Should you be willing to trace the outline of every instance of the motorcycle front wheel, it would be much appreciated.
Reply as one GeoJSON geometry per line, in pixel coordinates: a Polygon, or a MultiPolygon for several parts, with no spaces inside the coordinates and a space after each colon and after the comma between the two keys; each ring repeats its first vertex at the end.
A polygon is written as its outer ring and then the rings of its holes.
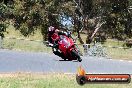
{"type": "Polygon", "coordinates": [[[77,58],[77,59],[80,63],[82,60],[80,56],[77,52],[78,51],[72,50],[72,56],[76,58],[77,58]]]}

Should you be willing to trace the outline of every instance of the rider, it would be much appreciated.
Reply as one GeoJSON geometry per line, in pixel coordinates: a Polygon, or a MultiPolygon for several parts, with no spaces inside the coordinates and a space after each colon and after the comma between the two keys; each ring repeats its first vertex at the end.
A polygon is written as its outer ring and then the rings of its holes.
{"type": "Polygon", "coordinates": [[[69,37],[71,35],[66,33],[67,32],[61,31],[57,28],[53,27],[55,26],[50,26],[48,29],[48,42],[52,44],[53,44],[53,48],[57,49],[55,50],[57,51],[53,51],[54,54],[60,56],[58,57],[64,58],[63,54],[57,50],[59,49],[58,44],[59,39],[56,37],[56,40],[53,40],[52,37],[54,35],[65,35],[69,37]]]}

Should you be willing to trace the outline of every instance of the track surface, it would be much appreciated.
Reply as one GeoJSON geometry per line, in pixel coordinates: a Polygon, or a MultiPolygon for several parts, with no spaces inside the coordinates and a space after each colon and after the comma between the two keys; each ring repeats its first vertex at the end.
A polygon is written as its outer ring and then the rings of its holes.
{"type": "Polygon", "coordinates": [[[58,61],[62,59],[52,54],[48,54],[40,52],[40,53],[23,52],[18,51],[6,50],[0,50],[0,73],[9,72],[47,72],[54,72],[71,73],[75,73],[77,72],[77,68],[81,65],[87,71],[85,72],[92,73],[125,73],[132,74],[132,62],[125,61],[113,60],[108,59],[104,58],[90,57],[82,57],[83,61],[80,63],[81,62],[71,61],[58,61]]]}

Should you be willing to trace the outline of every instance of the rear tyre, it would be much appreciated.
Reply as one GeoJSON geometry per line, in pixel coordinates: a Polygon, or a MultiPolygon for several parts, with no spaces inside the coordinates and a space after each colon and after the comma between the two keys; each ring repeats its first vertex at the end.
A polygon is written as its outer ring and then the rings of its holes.
{"type": "Polygon", "coordinates": [[[83,60],[81,58],[77,60],[80,62],[83,60]]]}
{"type": "Polygon", "coordinates": [[[80,63],[82,60],[78,53],[74,50],[72,50],[72,53],[73,57],[77,58],[77,59],[80,63]]]}

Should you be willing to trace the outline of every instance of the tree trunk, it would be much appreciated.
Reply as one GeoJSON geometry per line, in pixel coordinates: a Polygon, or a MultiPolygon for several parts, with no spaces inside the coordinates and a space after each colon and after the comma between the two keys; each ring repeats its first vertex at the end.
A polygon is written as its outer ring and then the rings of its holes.
{"type": "Polygon", "coordinates": [[[77,30],[79,41],[81,44],[85,44],[84,43],[80,35],[80,33],[78,29],[77,30]]]}

